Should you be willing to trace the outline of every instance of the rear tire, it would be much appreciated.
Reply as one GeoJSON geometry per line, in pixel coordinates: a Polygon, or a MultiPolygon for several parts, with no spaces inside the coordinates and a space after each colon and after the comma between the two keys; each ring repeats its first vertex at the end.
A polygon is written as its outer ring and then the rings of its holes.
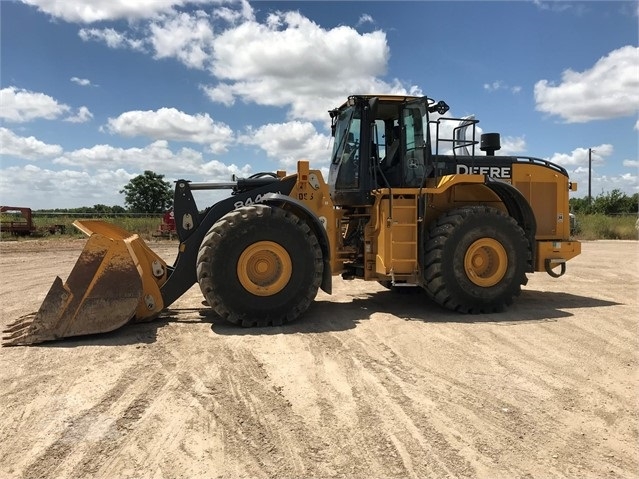
{"type": "Polygon", "coordinates": [[[323,268],[322,253],[317,239],[307,224],[292,213],[279,208],[262,205],[253,205],[235,210],[227,214],[212,226],[201,244],[197,260],[197,276],[199,285],[208,304],[223,318],[233,323],[248,327],[257,326],[279,325],[294,320],[307,309],[315,297],[321,282],[323,268]]]}
{"type": "Polygon", "coordinates": [[[494,208],[479,206],[456,209],[444,215],[431,227],[425,246],[425,258],[424,271],[425,289],[429,297],[446,308],[465,313],[490,313],[502,311],[521,291],[521,285],[527,283],[526,270],[530,260],[530,251],[524,231],[513,218],[494,208]]]}

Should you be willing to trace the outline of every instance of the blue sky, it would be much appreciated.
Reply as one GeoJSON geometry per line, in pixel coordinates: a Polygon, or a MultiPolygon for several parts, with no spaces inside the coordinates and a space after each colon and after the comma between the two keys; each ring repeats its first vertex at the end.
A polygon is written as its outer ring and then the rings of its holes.
{"type": "Polygon", "coordinates": [[[450,116],[475,115],[482,131],[502,134],[502,154],[540,157],[563,165],[579,185],[578,198],[587,195],[588,148],[593,148],[592,193],[596,195],[617,188],[630,195],[638,191],[639,77],[638,2],[498,1],[253,2],[217,0],[7,0],[0,2],[1,33],[0,78],[0,203],[37,209],[125,204],[119,191],[130,179],[148,169],[164,175],[167,180],[228,181],[232,174],[243,176],[260,171],[293,170],[298,159],[305,158],[326,173],[330,151],[328,110],[341,104],[350,93],[412,93],[445,100],[451,107],[450,116]]]}

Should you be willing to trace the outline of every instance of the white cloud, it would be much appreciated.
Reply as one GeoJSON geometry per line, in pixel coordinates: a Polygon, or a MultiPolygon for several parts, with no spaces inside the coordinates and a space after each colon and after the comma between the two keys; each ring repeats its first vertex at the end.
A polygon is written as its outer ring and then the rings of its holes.
{"type": "MultiPolygon", "coordinates": [[[[0,129],[0,138],[5,145],[5,137],[9,138],[12,150],[20,147],[24,159],[36,158],[45,153],[49,156],[58,155],[53,161],[53,165],[64,168],[59,171],[33,165],[15,166],[0,169],[0,197],[4,203],[23,204],[37,209],[88,206],[95,204],[123,205],[125,199],[118,193],[130,179],[148,169],[161,173],[168,182],[183,178],[195,181],[228,182],[232,175],[247,177],[252,173],[251,165],[238,166],[234,164],[229,165],[217,160],[205,159],[202,153],[186,148],[173,152],[166,141],[158,141],[141,148],[119,148],[108,145],[99,145],[63,153],[58,145],[46,145],[33,139],[21,139],[0,129]]],[[[228,195],[228,191],[209,195],[201,206],[206,206],[228,195]]]]}
{"type": "Polygon", "coordinates": [[[514,137],[506,136],[501,138],[501,148],[496,154],[507,156],[520,154],[525,152],[527,148],[525,138],[523,137],[514,137]]]}
{"type": "Polygon", "coordinates": [[[232,106],[235,102],[233,91],[233,87],[230,85],[221,83],[215,86],[200,85],[200,89],[202,89],[207,97],[214,103],[220,103],[226,106],[232,106]]]}
{"type": "Polygon", "coordinates": [[[168,147],[168,142],[159,140],[143,148],[120,148],[105,144],[71,151],[53,161],[56,164],[87,169],[101,166],[124,167],[140,167],[148,163],[147,169],[158,170],[164,172],[167,166],[172,166],[172,163],[179,159],[181,165],[185,165],[201,159],[201,154],[192,150],[185,149],[181,154],[175,155],[168,147]]]}
{"type": "Polygon", "coordinates": [[[569,2],[553,0],[545,1],[537,0],[533,0],[533,4],[537,6],[541,10],[546,10],[558,13],[560,13],[572,10],[577,14],[582,14],[586,11],[586,7],[584,5],[573,2],[569,2]]]}
{"type": "Polygon", "coordinates": [[[189,177],[189,179],[206,177],[226,181],[234,174],[241,176],[249,173],[251,169],[249,165],[239,167],[234,164],[228,165],[216,160],[206,161],[202,153],[189,148],[182,148],[175,152],[169,148],[167,140],[159,140],[141,148],[120,148],[105,144],[66,152],[53,160],[54,164],[69,167],[79,168],[86,172],[93,169],[107,168],[111,169],[126,168],[133,171],[142,171],[148,169],[162,173],[168,178],[189,177]]]}
{"type": "Polygon", "coordinates": [[[131,8],[137,11],[140,19],[148,20],[138,22],[136,30],[137,38],[128,33],[124,33],[111,28],[82,28],[78,35],[85,41],[91,40],[105,43],[110,48],[127,48],[141,52],[152,51],[155,59],[175,58],[190,68],[204,69],[209,67],[212,58],[213,20],[220,20],[234,26],[238,21],[249,21],[254,19],[253,10],[246,0],[237,1],[229,0],[186,0],[180,1],[164,2],[167,7],[147,10],[137,10],[137,2],[130,2],[131,8]],[[187,4],[213,4],[217,6],[210,15],[202,10],[191,12],[180,12],[169,6],[178,7],[187,4]],[[233,7],[221,6],[226,2],[233,7]]]}
{"type": "Polygon", "coordinates": [[[501,80],[497,80],[490,83],[485,83],[483,86],[484,89],[490,92],[501,90],[505,90],[509,91],[514,94],[520,93],[523,87],[519,86],[510,86],[501,80]]]}
{"type": "MultiPolygon", "coordinates": [[[[589,152],[588,148],[577,148],[568,154],[564,153],[556,153],[547,160],[565,167],[582,166],[587,168],[589,161],[589,152]]],[[[604,163],[604,158],[610,156],[614,151],[613,145],[607,144],[603,144],[601,145],[592,147],[591,159],[593,165],[604,163]]]]}
{"type": "Polygon", "coordinates": [[[325,120],[327,110],[341,104],[348,94],[372,92],[422,95],[420,88],[414,85],[405,85],[398,79],[385,81],[380,78],[385,74],[389,57],[389,49],[384,31],[377,31],[361,34],[351,27],[341,26],[327,30],[297,12],[275,12],[268,15],[264,23],[258,23],[248,2],[242,1],[220,5],[208,12],[199,11],[183,12],[172,10],[156,15],[150,22],[138,24],[134,34],[119,32],[112,28],[96,29],[81,29],[81,39],[102,41],[112,48],[126,48],[151,52],[156,59],[174,58],[190,68],[209,70],[216,79],[215,83],[201,87],[210,100],[230,107],[236,99],[266,106],[287,107],[290,119],[313,120],[325,120]],[[336,80],[336,67],[339,71],[339,80],[336,80]]]}
{"type": "MultiPolygon", "coordinates": [[[[148,15],[148,21],[139,21],[134,31],[138,38],[111,28],[84,28],[79,31],[79,36],[85,41],[93,40],[104,43],[111,48],[126,48],[144,52],[151,51],[155,59],[174,58],[191,68],[204,69],[210,67],[212,56],[212,43],[214,35],[214,19],[233,25],[240,21],[249,21],[254,19],[253,11],[247,1],[234,2],[230,0],[211,0],[210,3],[218,4],[229,3],[233,8],[221,6],[213,10],[211,14],[200,10],[192,12],[179,12],[172,8],[160,14],[148,15]]],[[[201,0],[201,4],[208,0],[201,0]]]]}
{"type": "Polygon", "coordinates": [[[155,58],[164,58],[175,57],[188,67],[202,69],[210,59],[212,49],[213,29],[207,15],[200,11],[192,14],[182,13],[168,16],[150,26],[150,36],[149,40],[155,52],[155,58]]]}
{"type": "Polygon", "coordinates": [[[622,164],[623,164],[624,167],[635,168],[639,168],[639,160],[624,160],[622,164]]]}
{"type": "Polygon", "coordinates": [[[73,77],[69,80],[72,82],[77,84],[81,86],[91,86],[92,84],[90,80],[88,79],[81,78],[77,77],[73,77]]]}
{"type": "Polygon", "coordinates": [[[192,142],[200,144],[207,144],[213,153],[224,153],[233,140],[233,132],[229,126],[221,122],[216,122],[207,114],[190,115],[173,108],[162,108],[156,111],[132,111],[126,112],[117,117],[108,119],[107,130],[112,133],[116,133],[127,137],[144,136],[154,139],[161,139],[192,142]]]}
{"type": "Polygon", "coordinates": [[[327,30],[296,12],[278,12],[271,15],[264,25],[251,20],[224,31],[214,38],[212,72],[224,85],[223,90],[219,91],[220,85],[213,87],[213,97],[220,97],[226,105],[231,103],[230,95],[261,105],[276,106],[290,106],[289,117],[293,119],[314,120],[325,120],[327,110],[342,103],[348,94],[375,91],[386,93],[421,93],[417,87],[404,87],[398,79],[389,84],[378,78],[385,73],[389,56],[389,50],[384,32],[378,31],[360,35],[354,28],[342,26],[327,30]],[[337,65],[339,72],[339,82],[335,78],[337,65]]]}
{"type": "Polygon", "coordinates": [[[638,131],[639,131],[639,120],[637,120],[634,126],[634,129],[638,131]]]}
{"type": "Polygon", "coordinates": [[[124,205],[124,198],[117,192],[135,175],[129,173],[122,169],[112,170],[101,169],[93,172],[79,171],[66,169],[57,171],[32,165],[14,166],[0,170],[0,193],[3,202],[24,205],[37,209],[50,208],[62,208],[83,206],[91,206],[95,204],[124,205]]]}
{"type": "MultiPolygon", "coordinates": [[[[69,168],[58,171],[33,165],[16,166],[0,169],[0,199],[3,204],[14,204],[25,205],[35,209],[70,208],[100,204],[124,206],[124,197],[119,192],[131,179],[147,169],[151,169],[165,175],[165,180],[174,181],[181,177],[197,181],[221,181],[228,182],[232,174],[245,177],[251,174],[250,166],[239,167],[226,165],[215,160],[193,166],[197,171],[184,172],[180,171],[176,173],[148,166],[142,158],[137,165],[126,168],[98,168],[90,171],[69,168]]],[[[207,193],[205,198],[196,198],[198,205],[203,208],[229,195],[229,191],[223,191],[207,193]]],[[[173,161],[183,159],[177,154],[173,161]]]]}
{"type": "Polygon", "coordinates": [[[60,18],[68,22],[89,23],[107,20],[116,20],[121,19],[134,20],[154,17],[161,13],[166,13],[176,7],[180,7],[190,4],[217,4],[219,0],[87,0],[81,1],[59,0],[20,0],[24,3],[34,6],[39,10],[56,18],[60,18]]]}
{"type": "Polygon", "coordinates": [[[229,2],[235,9],[228,7],[221,6],[213,11],[213,16],[226,22],[229,24],[234,25],[241,23],[244,21],[254,21],[255,19],[254,13],[250,3],[246,0],[241,0],[238,2],[229,2]]]}
{"type": "Polygon", "coordinates": [[[344,78],[366,75],[376,75],[384,73],[389,52],[384,33],[380,31],[361,35],[355,30],[349,27],[338,27],[331,30],[325,30],[297,12],[286,12],[277,14],[278,21],[287,28],[275,28],[253,22],[246,22],[235,28],[228,29],[215,39],[215,52],[216,62],[213,72],[220,78],[239,80],[253,78],[257,75],[264,74],[268,76],[282,78],[293,78],[302,77],[306,80],[316,76],[334,78],[336,65],[340,65],[347,70],[342,71],[344,78]]]}
{"type": "Polygon", "coordinates": [[[624,46],[599,59],[592,68],[581,72],[576,72],[570,69],[566,70],[562,73],[562,81],[558,86],[547,80],[541,80],[536,83],[534,89],[537,110],[561,117],[568,123],[580,123],[596,120],[626,116],[635,114],[639,108],[639,47],[624,46]]]}
{"type": "Polygon", "coordinates": [[[374,24],[375,22],[373,18],[370,14],[362,14],[359,19],[356,26],[360,26],[367,23],[374,24]]]}
{"type": "Polygon", "coordinates": [[[41,118],[52,120],[66,113],[70,110],[69,106],[64,104],[58,103],[54,98],[42,93],[33,92],[11,86],[0,90],[0,118],[4,119],[11,122],[22,123],[41,118]]]}
{"type": "MultiPolygon", "coordinates": [[[[627,173],[618,175],[606,175],[601,173],[602,165],[606,162],[605,158],[610,157],[614,152],[613,146],[609,144],[604,144],[592,147],[591,190],[593,196],[616,189],[618,189],[628,194],[632,194],[639,191],[636,174],[627,173]]],[[[579,185],[577,195],[581,197],[587,196],[588,192],[589,161],[587,148],[578,148],[567,154],[561,153],[556,153],[547,160],[565,167],[568,170],[571,181],[575,182],[579,185]]],[[[631,166],[626,164],[627,159],[623,166],[631,166]]]]}
{"type": "MultiPolygon", "coordinates": [[[[638,176],[628,173],[620,175],[601,175],[593,169],[591,184],[592,197],[617,189],[629,195],[639,192],[638,176]]],[[[582,196],[587,196],[588,188],[587,177],[587,173],[579,179],[582,196]]]]}
{"type": "Polygon", "coordinates": [[[79,30],[78,34],[83,41],[89,41],[91,40],[104,42],[109,48],[129,48],[138,51],[145,51],[145,41],[143,40],[132,38],[111,28],[96,29],[96,28],[89,29],[84,28],[79,30]]]}
{"type": "Polygon", "coordinates": [[[82,123],[90,121],[93,117],[93,115],[86,106],[83,106],[78,109],[78,111],[75,115],[65,118],[64,121],[75,123],[82,123]]]}
{"type": "MultiPolygon", "coordinates": [[[[22,123],[38,119],[45,119],[54,120],[66,113],[70,113],[71,109],[68,105],[62,104],[53,98],[43,93],[33,92],[26,90],[17,88],[12,86],[0,90],[0,118],[4,119],[11,122],[22,123]]],[[[93,116],[86,106],[81,106],[76,114],[65,118],[65,121],[76,123],[85,122],[91,119],[93,116]]]]}
{"type": "Polygon", "coordinates": [[[53,157],[61,154],[64,151],[60,145],[54,145],[45,143],[32,136],[28,137],[22,137],[17,135],[12,131],[6,128],[0,127],[0,155],[29,160],[33,160],[53,157]]]}
{"type": "Polygon", "coordinates": [[[255,129],[251,128],[247,129],[246,133],[239,136],[238,141],[243,144],[256,146],[265,151],[268,157],[278,161],[278,166],[285,169],[295,169],[298,160],[305,159],[309,160],[312,168],[319,168],[322,164],[326,165],[330,160],[331,137],[318,133],[312,123],[308,122],[293,121],[288,123],[268,124],[255,129]]]}

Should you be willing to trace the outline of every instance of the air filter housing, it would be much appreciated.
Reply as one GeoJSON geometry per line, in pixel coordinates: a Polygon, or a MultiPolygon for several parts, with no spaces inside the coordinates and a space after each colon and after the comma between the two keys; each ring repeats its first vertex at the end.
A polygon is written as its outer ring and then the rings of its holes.
{"type": "Polygon", "coordinates": [[[487,156],[494,156],[495,151],[499,150],[501,148],[500,141],[500,133],[486,133],[481,135],[480,140],[480,150],[485,151],[487,156]]]}

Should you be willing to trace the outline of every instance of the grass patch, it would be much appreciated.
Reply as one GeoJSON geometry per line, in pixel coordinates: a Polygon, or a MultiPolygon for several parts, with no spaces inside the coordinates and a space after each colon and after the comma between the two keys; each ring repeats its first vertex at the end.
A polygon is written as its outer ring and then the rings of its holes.
{"type": "Polygon", "coordinates": [[[587,240],[609,239],[626,240],[638,240],[638,232],[636,228],[637,216],[633,215],[608,216],[600,214],[594,214],[592,215],[577,215],[577,230],[575,235],[576,239],[587,240]]]}
{"type": "MultiPolygon", "coordinates": [[[[76,229],[72,224],[75,220],[86,219],[75,216],[56,215],[52,216],[41,216],[39,215],[34,217],[33,221],[37,229],[35,234],[30,237],[65,238],[85,238],[85,234],[76,229]],[[63,234],[57,233],[52,235],[48,232],[48,228],[53,225],[62,225],[65,231],[63,234]]],[[[161,223],[161,217],[139,217],[115,216],[113,217],[101,217],[100,220],[116,225],[132,233],[136,233],[143,239],[151,239],[161,223]]],[[[4,231],[0,234],[2,240],[16,239],[16,237],[4,231]]]]}

